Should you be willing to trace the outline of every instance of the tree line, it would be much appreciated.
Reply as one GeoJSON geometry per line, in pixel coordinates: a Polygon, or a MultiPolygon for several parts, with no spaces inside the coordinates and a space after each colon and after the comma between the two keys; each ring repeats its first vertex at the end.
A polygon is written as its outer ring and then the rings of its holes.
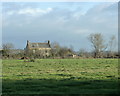
{"type": "Polygon", "coordinates": [[[90,52],[86,51],[88,50],[82,49],[81,49],[77,52],[74,51],[73,47],[67,48],[69,47],[60,46],[60,44],[56,42],[51,43],[51,48],[50,55],[48,56],[43,56],[41,55],[43,54],[39,55],[38,56],[39,52],[35,54],[27,55],[24,50],[16,49],[15,49],[13,44],[11,43],[7,43],[2,45],[2,50],[0,50],[1,58],[5,59],[8,58],[20,58],[24,57],[41,58],[119,58],[119,56],[118,52],[114,50],[117,45],[116,37],[114,35],[109,38],[109,42],[106,42],[104,36],[100,33],[93,33],[95,34],[90,34],[88,37],[88,41],[90,42],[92,49],[92,51],[90,52]]]}

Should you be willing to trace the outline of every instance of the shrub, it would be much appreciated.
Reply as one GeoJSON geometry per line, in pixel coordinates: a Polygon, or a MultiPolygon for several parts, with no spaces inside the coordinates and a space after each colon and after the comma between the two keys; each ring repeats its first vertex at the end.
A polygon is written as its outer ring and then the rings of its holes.
{"type": "Polygon", "coordinates": [[[35,59],[30,59],[30,62],[35,62],[35,59]]]}

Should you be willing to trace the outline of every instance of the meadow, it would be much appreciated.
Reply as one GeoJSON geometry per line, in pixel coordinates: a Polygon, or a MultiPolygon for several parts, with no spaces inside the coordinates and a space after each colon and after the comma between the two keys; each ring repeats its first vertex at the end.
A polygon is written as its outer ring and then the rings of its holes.
{"type": "Polygon", "coordinates": [[[8,94],[118,94],[118,77],[119,79],[118,70],[118,59],[38,59],[34,61],[36,62],[24,62],[24,60],[3,60],[2,63],[2,72],[3,70],[2,76],[3,74],[2,83],[2,93],[3,95],[8,94]]]}

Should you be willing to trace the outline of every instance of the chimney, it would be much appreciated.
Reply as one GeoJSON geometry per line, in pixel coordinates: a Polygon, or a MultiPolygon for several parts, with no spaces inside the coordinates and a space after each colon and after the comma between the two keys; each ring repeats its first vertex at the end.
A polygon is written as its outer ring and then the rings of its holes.
{"type": "Polygon", "coordinates": [[[50,41],[48,39],[48,44],[50,48],[51,46],[50,45],[50,41]]]}
{"type": "Polygon", "coordinates": [[[50,44],[50,41],[48,39],[48,44],[50,44]]]}
{"type": "Polygon", "coordinates": [[[27,49],[29,48],[29,41],[27,40],[26,50],[27,49]]]}
{"type": "Polygon", "coordinates": [[[29,42],[29,40],[27,40],[27,45],[29,42]]]}

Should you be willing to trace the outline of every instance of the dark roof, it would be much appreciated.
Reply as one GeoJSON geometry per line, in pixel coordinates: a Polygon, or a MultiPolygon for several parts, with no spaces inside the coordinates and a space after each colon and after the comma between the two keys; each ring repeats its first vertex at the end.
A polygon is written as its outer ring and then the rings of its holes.
{"type": "Polygon", "coordinates": [[[51,48],[50,45],[51,44],[45,43],[29,43],[29,47],[32,48],[51,48]]]}

